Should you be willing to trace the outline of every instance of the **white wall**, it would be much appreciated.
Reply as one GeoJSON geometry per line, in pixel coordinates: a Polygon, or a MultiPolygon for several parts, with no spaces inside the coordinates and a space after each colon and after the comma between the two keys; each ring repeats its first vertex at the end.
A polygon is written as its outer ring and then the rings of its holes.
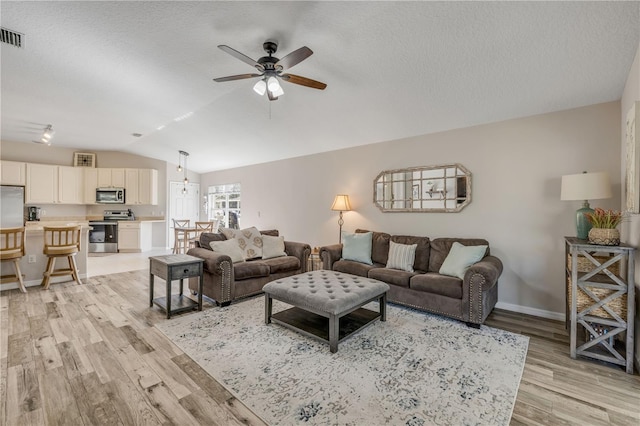
{"type": "MultiPolygon", "coordinates": [[[[575,211],[582,203],[560,201],[560,176],[585,171],[608,171],[615,187],[615,194],[619,194],[620,176],[620,102],[611,102],[576,109],[348,149],[201,175],[203,191],[210,185],[240,182],[242,186],[242,210],[241,227],[278,228],[287,239],[306,242],[314,246],[336,243],[338,239],[337,213],[329,210],[336,193],[349,194],[354,211],[344,213],[345,230],[352,231],[358,227],[398,234],[421,235],[432,237],[481,237],[490,241],[492,253],[501,258],[504,264],[499,290],[499,300],[504,307],[545,315],[564,316],[564,235],[575,235],[575,211]],[[460,213],[382,213],[373,204],[373,180],[380,171],[405,167],[433,165],[456,162],[463,164],[472,172],[472,203],[460,213]]],[[[616,208],[620,205],[620,196],[613,199],[593,201],[592,206],[616,208]]]]}
{"type": "MultiPolygon", "coordinates": [[[[640,326],[640,290],[640,215],[630,215],[621,226],[621,240],[639,249],[636,251],[635,262],[636,309],[635,326],[636,344],[635,348],[636,360],[636,365],[640,365],[640,340],[639,336],[640,326]]],[[[640,44],[631,68],[629,74],[621,100],[621,181],[624,182],[625,174],[626,142],[625,136],[626,124],[626,116],[633,103],[640,100],[640,44]]],[[[621,208],[624,210],[625,193],[624,195],[624,187],[621,191],[621,208]]]]}

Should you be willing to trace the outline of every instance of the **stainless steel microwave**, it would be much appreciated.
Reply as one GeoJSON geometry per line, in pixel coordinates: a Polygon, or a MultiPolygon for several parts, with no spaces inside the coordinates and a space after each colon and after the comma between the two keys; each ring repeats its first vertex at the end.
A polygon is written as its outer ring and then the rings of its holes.
{"type": "Polygon", "coordinates": [[[96,203],[105,204],[125,204],[125,188],[96,188],[96,203]]]}

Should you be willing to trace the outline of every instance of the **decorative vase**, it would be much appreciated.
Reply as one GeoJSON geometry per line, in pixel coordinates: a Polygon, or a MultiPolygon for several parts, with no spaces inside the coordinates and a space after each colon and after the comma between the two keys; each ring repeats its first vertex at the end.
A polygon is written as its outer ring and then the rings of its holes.
{"type": "Polygon", "coordinates": [[[620,234],[619,230],[615,228],[611,229],[605,228],[593,228],[589,231],[588,236],[589,242],[593,244],[601,245],[616,246],[620,244],[620,234]]]}

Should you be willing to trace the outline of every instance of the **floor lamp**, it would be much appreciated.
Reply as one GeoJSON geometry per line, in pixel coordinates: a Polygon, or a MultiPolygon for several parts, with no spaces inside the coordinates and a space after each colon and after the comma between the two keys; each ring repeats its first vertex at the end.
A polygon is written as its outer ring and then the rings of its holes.
{"type": "Polygon", "coordinates": [[[341,239],[342,227],[344,223],[343,216],[343,211],[350,211],[351,208],[348,195],[342,194],[338,194],[335,198],[333,204],[331,208],[332,211],[339,211],[339,218],[338,222],[339,226],[339,243],[341,243],[341,239]]]}
{"type": "Polygon", "coordinates": [[[577,238],[585,240],[588,236],[591,225],[585,214],[594,212],[590,207],[588,200],[611,198],[612,194],[609,176],[606,172],[589,173],[585,172],[580,174],[567,175],[562,176],[561,191],[561,200],[583,200],[583,204],[581,208],[576,211],[576,228],[577,238]]]}

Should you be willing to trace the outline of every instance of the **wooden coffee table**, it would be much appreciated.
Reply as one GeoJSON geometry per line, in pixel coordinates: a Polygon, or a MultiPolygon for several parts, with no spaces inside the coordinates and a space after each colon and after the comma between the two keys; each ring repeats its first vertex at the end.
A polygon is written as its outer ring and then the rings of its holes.
{"type": "Polygon", "coordinates": [[[389,286],[381,281],[333,271],[322,270],[305,273],[270,282],[264,286],[265,298],[265,320],[267,324],[274,322],[313,338],[328,343],[332,353],[337,352],[339,343],[378,319],[386,322],[386,296],[389,286]],[[273,299],[292,305],[292,308],[276,313],[272,313],[273,299]],[[379,312],[363,308],[364,305],[374,301],[379,301],[379,312]]]}

